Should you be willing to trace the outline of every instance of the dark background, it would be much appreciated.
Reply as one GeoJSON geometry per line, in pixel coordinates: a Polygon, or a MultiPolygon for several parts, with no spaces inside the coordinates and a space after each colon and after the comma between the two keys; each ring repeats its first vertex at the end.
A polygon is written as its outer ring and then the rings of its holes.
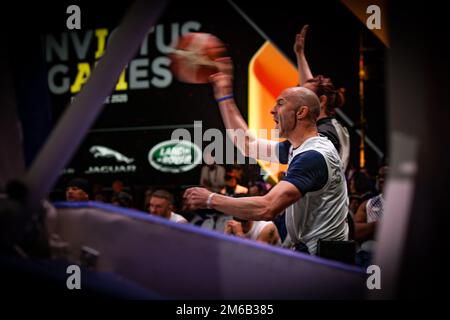
{"type": "MultiPolygon", "coordinates": [[[[367,120],[367,135],[386,153],[386,127],[384,73],[384,62],[385,47],[347,8],[338,1],[304,2],[290,2],[283,0],[271,4],[242,1],[234,1],[288,58],[296,62],[292,47],[296,34],[304,24],[311,24],[306,41],[306,53],[313,74],[323,74],[332,78],[336,86],[346,88],[346,103],[343,110],[359,128],[358,66],[360,39],[363,39],[368,76],[365,86],[365,113],[367,120]]],[[[153,145],[169,138],[173,129],[156,129],[152,126],[177,125],[192,125],[195,120],[203,120],[203,130],[214,128],[224,129],[209,84],[197,85],[179,83],[174,79],[168,88],[160,89],[153,88],[128,91],[128,103],[110,104],[106,106],[70,164],[66,167],[75,169],[74,174],[62,176],[58,186],[62,186],[70,177],[83,175],[88,165],[97,165],[88,151],[93,144],[105,145],[135,159],[139,171],[135,174],[90,176],[91,180],[106,185],[119,178],[130,184],[167,185],[187,185],[199,183],[200,166],[189,172],[178,175],[158,172],[149,165],[146,155],[153,145]]],[[[41,3],[27,6],[28,10],[22,10],[18,4],[9,4],[6,9],[19,12],[23,19],[8,22],[11,29],[9,41],[15,44],[12,54],[15,60],[16,77],[19,84],[31,78],[38,78],[46,83],[46,71],[51,65],[41,63],[39,42],[46,33],[56,35],[66,31],[67,5],[78,4],[81,9],[82,28],[80,35],[87,30],[105,27],[111,31],[120,21],[130,2],[113,2],[62,1],[57,3],[41,3]]],[[[173,22],[199,21],[202,25],[201,32],[212,33],[224,41],[235,64],[235,88],[236,100],[243,115],[247,118],[247,70],[250,59],[264,42],[263,37],[246,22],[226,0],[214,1],[171,1],[158,23],[168,27],[173,22]]],[[[26,148],[34,147],[29,153],[28,162],[32,159],[43,139],[36,139],[38,132],[44,137],[65,109],[71,97],[70,93],[56,96],[32,86],[23,86],[20,96],[33,96],[32,101],[18,101],[27,112],[22,112],[22,117],[28,120],[34,129],[25,134],[26,148]],[[47,125],[38,118],[45,118],[47,125]]],[[[352,146],[351,161],[356,167],[359,163],[359,136],[350,128],[352,146]]],[[[381,160],[366,146],[367,169],[374,174],[381,160]]],[[[76,68],[77,61],[71,46],[68,64],[72,75],[76,68]]],[[[154,35],[149,35],[150,61],[153,54],[162,56],[154,47],[154,35]]],[[[87,55],[93,59],[92,47],[87,55]]],[[[167,30],[165,34],[169,40],[171,32],[167,30]]],[[[41,86],[43,82],[36,80],[41,86]]]]}

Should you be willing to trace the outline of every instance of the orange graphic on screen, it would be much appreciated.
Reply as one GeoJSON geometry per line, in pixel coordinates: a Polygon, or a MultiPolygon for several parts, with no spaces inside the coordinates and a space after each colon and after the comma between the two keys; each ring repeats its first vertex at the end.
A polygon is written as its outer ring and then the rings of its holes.
{"type": "MultiPolygon", "coordinates": [[[[253,57],[249,65],[249,99],[248,108],[249,128],[257,132],[261,129],[267,130],[270,134],[270,130],[274,129],[275,125],[272,116],[270,112],[274,105],[277,97],[283,89],[298,85],[298,75],[296,67],[277,50],[270,42],[266,41],[253,57]]],[[[274,182],[278,181],[278,173],[287,169],[286,165],[273,164],[265,161],[257,161],[260,165],[267,173],[274,182]]]]}

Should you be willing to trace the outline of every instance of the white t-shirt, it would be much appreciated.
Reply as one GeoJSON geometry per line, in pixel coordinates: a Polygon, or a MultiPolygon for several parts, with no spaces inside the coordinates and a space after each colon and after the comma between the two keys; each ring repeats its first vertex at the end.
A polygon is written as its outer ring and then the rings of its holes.
{"type": "MultiPolygon", "coordinates": [[[[381,193],[380,195],[374,197],[368,200],[366,204],[366,209],[367,223],[370,223],[379,221],[382,219],[384,210],[384,199],[381,193]]],[[[365,251],[371,253],[374,251],[376,241],[372,239],[371,240],[367,240],[361,243],[360,250],[365,251]]]]}
{"type": "Polygon", "coordinates": [[[173,212],[171,212],[171,215],[169,220],[174,222],[181,223],[187,223],[188,221],[182,216],[173,212]]]}
{"type": "Polygon", "coordinates": [[[258,237],[264,228],[268,225],[273,223],[269,221],[253,221],[252,227],[248,232],[244,234],[246,238],[254,240],[257,240],[258,237]]]}
{"type": "MultiPolygon", "coordinates": [[[[307,139],[302,145],[295,150],[291,145],[289,155],[289,166],[296,156],[310,150],[318,152],[322,155],[325,161],[328,172],[328,177],[324,185],[321,189],[303,194],[299,201],[286,208],[286,227],[292,242],[296,243],[303,242],[308,248],[309,254],[316,254],[317,242],[320,239],[343,241],[348,239],[348,225],[346,221],[348,210],[348,203],[347,188],[340,158],[333,144],[326,138],[318,136],[307,139]]],[[[288,181],[289,169],[285,180],[288,181]]]]}
{"type": "Polygon", "coordinates": [[[367,223],[375,222],[381,220],[381,219],[383,215],[384,203],[384,199],[380,193],[379,195],[372,198],[367,201],[366,206],[367,223]]]}
{"type": "MultiPolygon", "coordinates": [[[[253,221],[253,223],[251,229],[246,233],[244,235],[246,238],[254,240],[257,240],[262,231],[269,225],[273,225],[275,226],[273,222],[269,221],[253,221]]],[[[281,245],[281,240],[278,240],[278,241],[277,245],[281,245]]]]}

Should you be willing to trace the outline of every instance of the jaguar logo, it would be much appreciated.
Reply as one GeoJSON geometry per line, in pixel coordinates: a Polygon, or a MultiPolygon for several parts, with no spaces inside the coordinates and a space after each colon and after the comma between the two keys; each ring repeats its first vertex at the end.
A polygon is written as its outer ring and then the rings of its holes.
{"type": "Polygon", "coordinates": [[[113,158],[117,161],[119,162],[123,162],[127,164],[134,162],[134,158],[129,158],[118,152],[109,148],[103,146],[95,145],[90,148],[90,152],[93,154],[94,158],[113,158]]]}

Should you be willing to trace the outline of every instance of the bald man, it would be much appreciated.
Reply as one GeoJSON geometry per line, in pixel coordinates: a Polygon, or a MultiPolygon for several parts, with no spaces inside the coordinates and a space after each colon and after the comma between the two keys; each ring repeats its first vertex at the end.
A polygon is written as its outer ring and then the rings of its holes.
{"type": "MultiPolygon", "coordinates": [[[[211,208],[245,220],[269,220],[286,210],[286,225],[292,247],[299,251],[311,254],[316,254],[318,240],[348,240],[348,226],[346,220],[348,209],[348,201],[346,185],[340,158],[332,143],[328,139],[318,135],[316,121],[320,111],[320,101],[314,92],[304,87],[292,87],[281,91],[271,112],[280,136],[287,139],[282,143],[255,138],[249,131],[249,138],[242,141],[243,145],[236,145],[245,155],[288,164],[286,177],[263,196],[240,198],[233,198],[211,192],[203,188],[190,188],[185,193],[185,202],[189,209],[211,208]],[[269,152],[249,154],[250,146],[256,144],[258,150],[268,150],[269,152]]],[[[230,57],[217,60],[219,72],[211,77],[215,95],[226,129],[240,129],[248,132],[248,127],[241,115],[233,99],[232,63],[230,57]]]]}

